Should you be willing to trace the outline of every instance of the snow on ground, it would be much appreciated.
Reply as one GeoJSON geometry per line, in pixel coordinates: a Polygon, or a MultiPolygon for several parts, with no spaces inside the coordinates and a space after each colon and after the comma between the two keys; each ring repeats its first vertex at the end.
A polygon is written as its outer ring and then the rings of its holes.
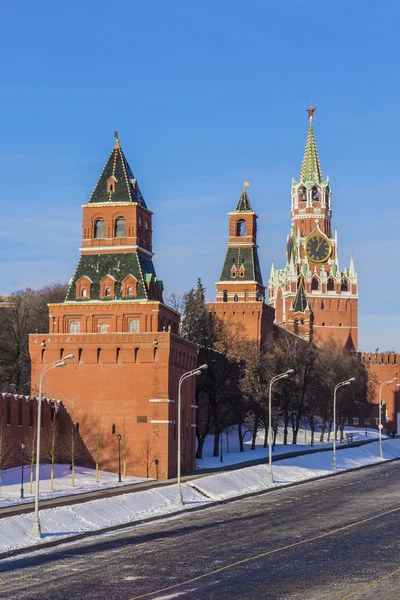
{"type": "MultiPolygon", "coordinates": [[[[50,491],[50,481],[51,465],[40,465],[40,498],[41,500],[71,495],[79,494],[95,490],[111,488],[131,484],[138,483],[149,480],[136,477],[128,477],[119,483],[117,474],[103,471],[99,471],[99,484],[95,480],[95,470],[82,467],[75,467],[75,488],[71,484],[71,471],[68,464],[56,464],[55,469],[54,490],[50,491]]],[[[24,471],[24,500],[20,499],[22,469],[19,467],[3,471],[1,479],[0,496],[0,508],[33,501],[35,492],[35,468],[33,474],[34,478],[33,487],[33,494],[29,493],[30,486],[29,482],[30,476],[30,470],[29,466],[25,466],[24,471]]]]}
{"type": "MultiPolygon", "coordinates": [[[[177,504],[177,484],[96,500],[74,505],[41,510],[40,515],[43,537],[40,541],[32,537],[33,513],[0,519],[0,552],[35,545],[51,540],[64,539],[71,535],[117,525],[156,516],[167,516],[177,512],[183,508],[177,504]]],[[[206,476],[183,484],[184,510],[208,503],[267,489],[274,486],[304,481],[333,473],[331,452],[323,452],[286,459],[273,464],[274,484],[268,483],[268,473],[266,464],[206,476]]],[[[337,452],[338,470],[344,470],[381,462],[379,455],[379,444],[375,442],[369,445],[353,448],[343,448],[337,452]]],[[[400,457],[400,439],[383,441],[384,460],[400,457]]]]}
{"type": "MultiPolygon", "coordinates": [[[[244,447],[244,452],[239,452],[239,442],[236,428],[232,428],[232,431],[228,435],[224,433],[222,436],[222,450],[223,462],[220,461],[220,456],[213,458],[213,452],[214,436],[211,435],[207,437],[203,448],[203,459],[197,459],[196,464],[196,469],[206,469],[210,468],[217,469],[229,465],[261,458],[267,458],[268,454],[268,448],[263,448],[264,440],[264,430],[259,430],[256,440],[256,446],[255,450],[251,450],[251,434],[247,433],[245,438],[244,447]]],[[[274,456],[286,453],[300,451],[307,451],[320,448],[326,449],[332,446],[332,442],[319,442],[320,435],[320,431],[316,431],[314,435],[314,444],[312,448],[311,443],[311,432],[307,429],[300,429],[298,436],[296,445],[292,445],[292,433],[290,429],[288,436],[288,445],[283,445],[283,428],[278,428],[277,443],[274,450],[274,456]]],[[[365,441],[378,438],[378,431],[373,429],[367,429],[367,437],[365,428],[360,428],[345,426],[345,434],[353,434],[353,441],[365,441]]],[[[327,433],[323,438],[327,441],[327,433]]],[[[221,452],[221,447],[219,444],[219,455],[221,452]]]]}

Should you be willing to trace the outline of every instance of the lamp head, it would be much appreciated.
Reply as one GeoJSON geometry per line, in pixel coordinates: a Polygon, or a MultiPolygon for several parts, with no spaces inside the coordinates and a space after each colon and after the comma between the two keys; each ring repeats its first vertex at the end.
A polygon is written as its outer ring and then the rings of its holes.
{"type": "Polygon", "coordinates": [[[117,437],[118,441],[120,441],[122,437],[121,434],[118,434],[117,437]]]}
{"type": "Polygon", "coordinates": [[[71,353],[64,357],[63,358],[64,361],[70,359],[74,358],[74,354],[71,353]]]}
{"type": "Polygon", "coordinates": [[[206,364],[204,364],[198,367],[199,370],[204,370],[208,368],[208,365],[206,364]]]}
{"type": "Polygon", "coordinates": [[[61,361],[54,366],[56,367],[63,367],[67,364],[66,363],[65,361],[61,361]]]}
{"type": "Polygon", "coordinates": [[[356,379],[357,378],[353,377],[348,379],[348,383],[355,381],[356,379]]]}

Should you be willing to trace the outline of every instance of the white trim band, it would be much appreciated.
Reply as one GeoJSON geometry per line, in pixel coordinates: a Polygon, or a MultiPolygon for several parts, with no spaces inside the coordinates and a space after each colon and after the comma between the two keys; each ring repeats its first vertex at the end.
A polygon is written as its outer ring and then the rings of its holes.
{"type": "Polygon", "coordinates": [[[167,398],[165,399],[149,399],[149,402],[152,403],[173,403],[176,401],[167,398]]]}
{"type": "Polygon", "coordinates": [[[151,420],[150,423],[155,424],[170,424],[174,422],[171,420],[151,420]]]}

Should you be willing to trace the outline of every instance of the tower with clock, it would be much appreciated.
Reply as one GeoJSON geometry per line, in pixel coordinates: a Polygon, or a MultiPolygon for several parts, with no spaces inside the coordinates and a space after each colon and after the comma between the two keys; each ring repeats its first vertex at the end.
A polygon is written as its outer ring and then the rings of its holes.
{"type": "Polygon", "coordinates": [[[313,121],[316,109],[311,106],[308,110],[309,126],[307,140],[299,181],[292,180],[291,195],[291,229],[286,246],[286,266],[278,271],[272,264],[270,279],[268,283],[268,303],[275,308],[277,324],[309,340],[322,341],[327,340],[331,336],[341,342],[346,348],[357,349],[358,341],[358,280],[352,256],[348,268],[340,271],[338,253],[338,236],[336,231],[332,234],[331,221],[332,217],[331,188],[329,177],[323,178],[314,136],[313,121]]]}

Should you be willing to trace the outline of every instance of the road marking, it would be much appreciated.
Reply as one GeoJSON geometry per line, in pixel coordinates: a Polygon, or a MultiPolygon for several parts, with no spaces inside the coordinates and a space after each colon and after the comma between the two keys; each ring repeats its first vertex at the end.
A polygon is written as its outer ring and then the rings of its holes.
{"type": "Polygon", "coordinates": [[[33,576],[33,574],[26,574],[24,575],[23,575],[19,577],[18,577],[13,581],[16,581],[27,578],[33,576]]]}
{"type": "Polygon", "coordinates": [[[353,592],[352,593],[341,598],[341,600],[347,600],[352,597],[362,592],[383,581],[389,578],[398,573],[400,573],[400,568],[396,569],[396,570],[389,573],[382,577],[371,582],[365,586],[353,592]]]}
{"type": "Polygon", "coordinates": [[[303,540],[278,548],[229,564],[225,566],[174,585],[143,594],[132,598],[129,600],[137,600],[158,594],[207,578],[216,574],[233,568],[285,550],[291,549],[305,544],[311,542],[316,541],[335,534],[355,527],[366,523],[381,517],[389,515],[394,513],[400,511],[400,507],[390,510],[356,522],[310,538],[303,540]]]}

